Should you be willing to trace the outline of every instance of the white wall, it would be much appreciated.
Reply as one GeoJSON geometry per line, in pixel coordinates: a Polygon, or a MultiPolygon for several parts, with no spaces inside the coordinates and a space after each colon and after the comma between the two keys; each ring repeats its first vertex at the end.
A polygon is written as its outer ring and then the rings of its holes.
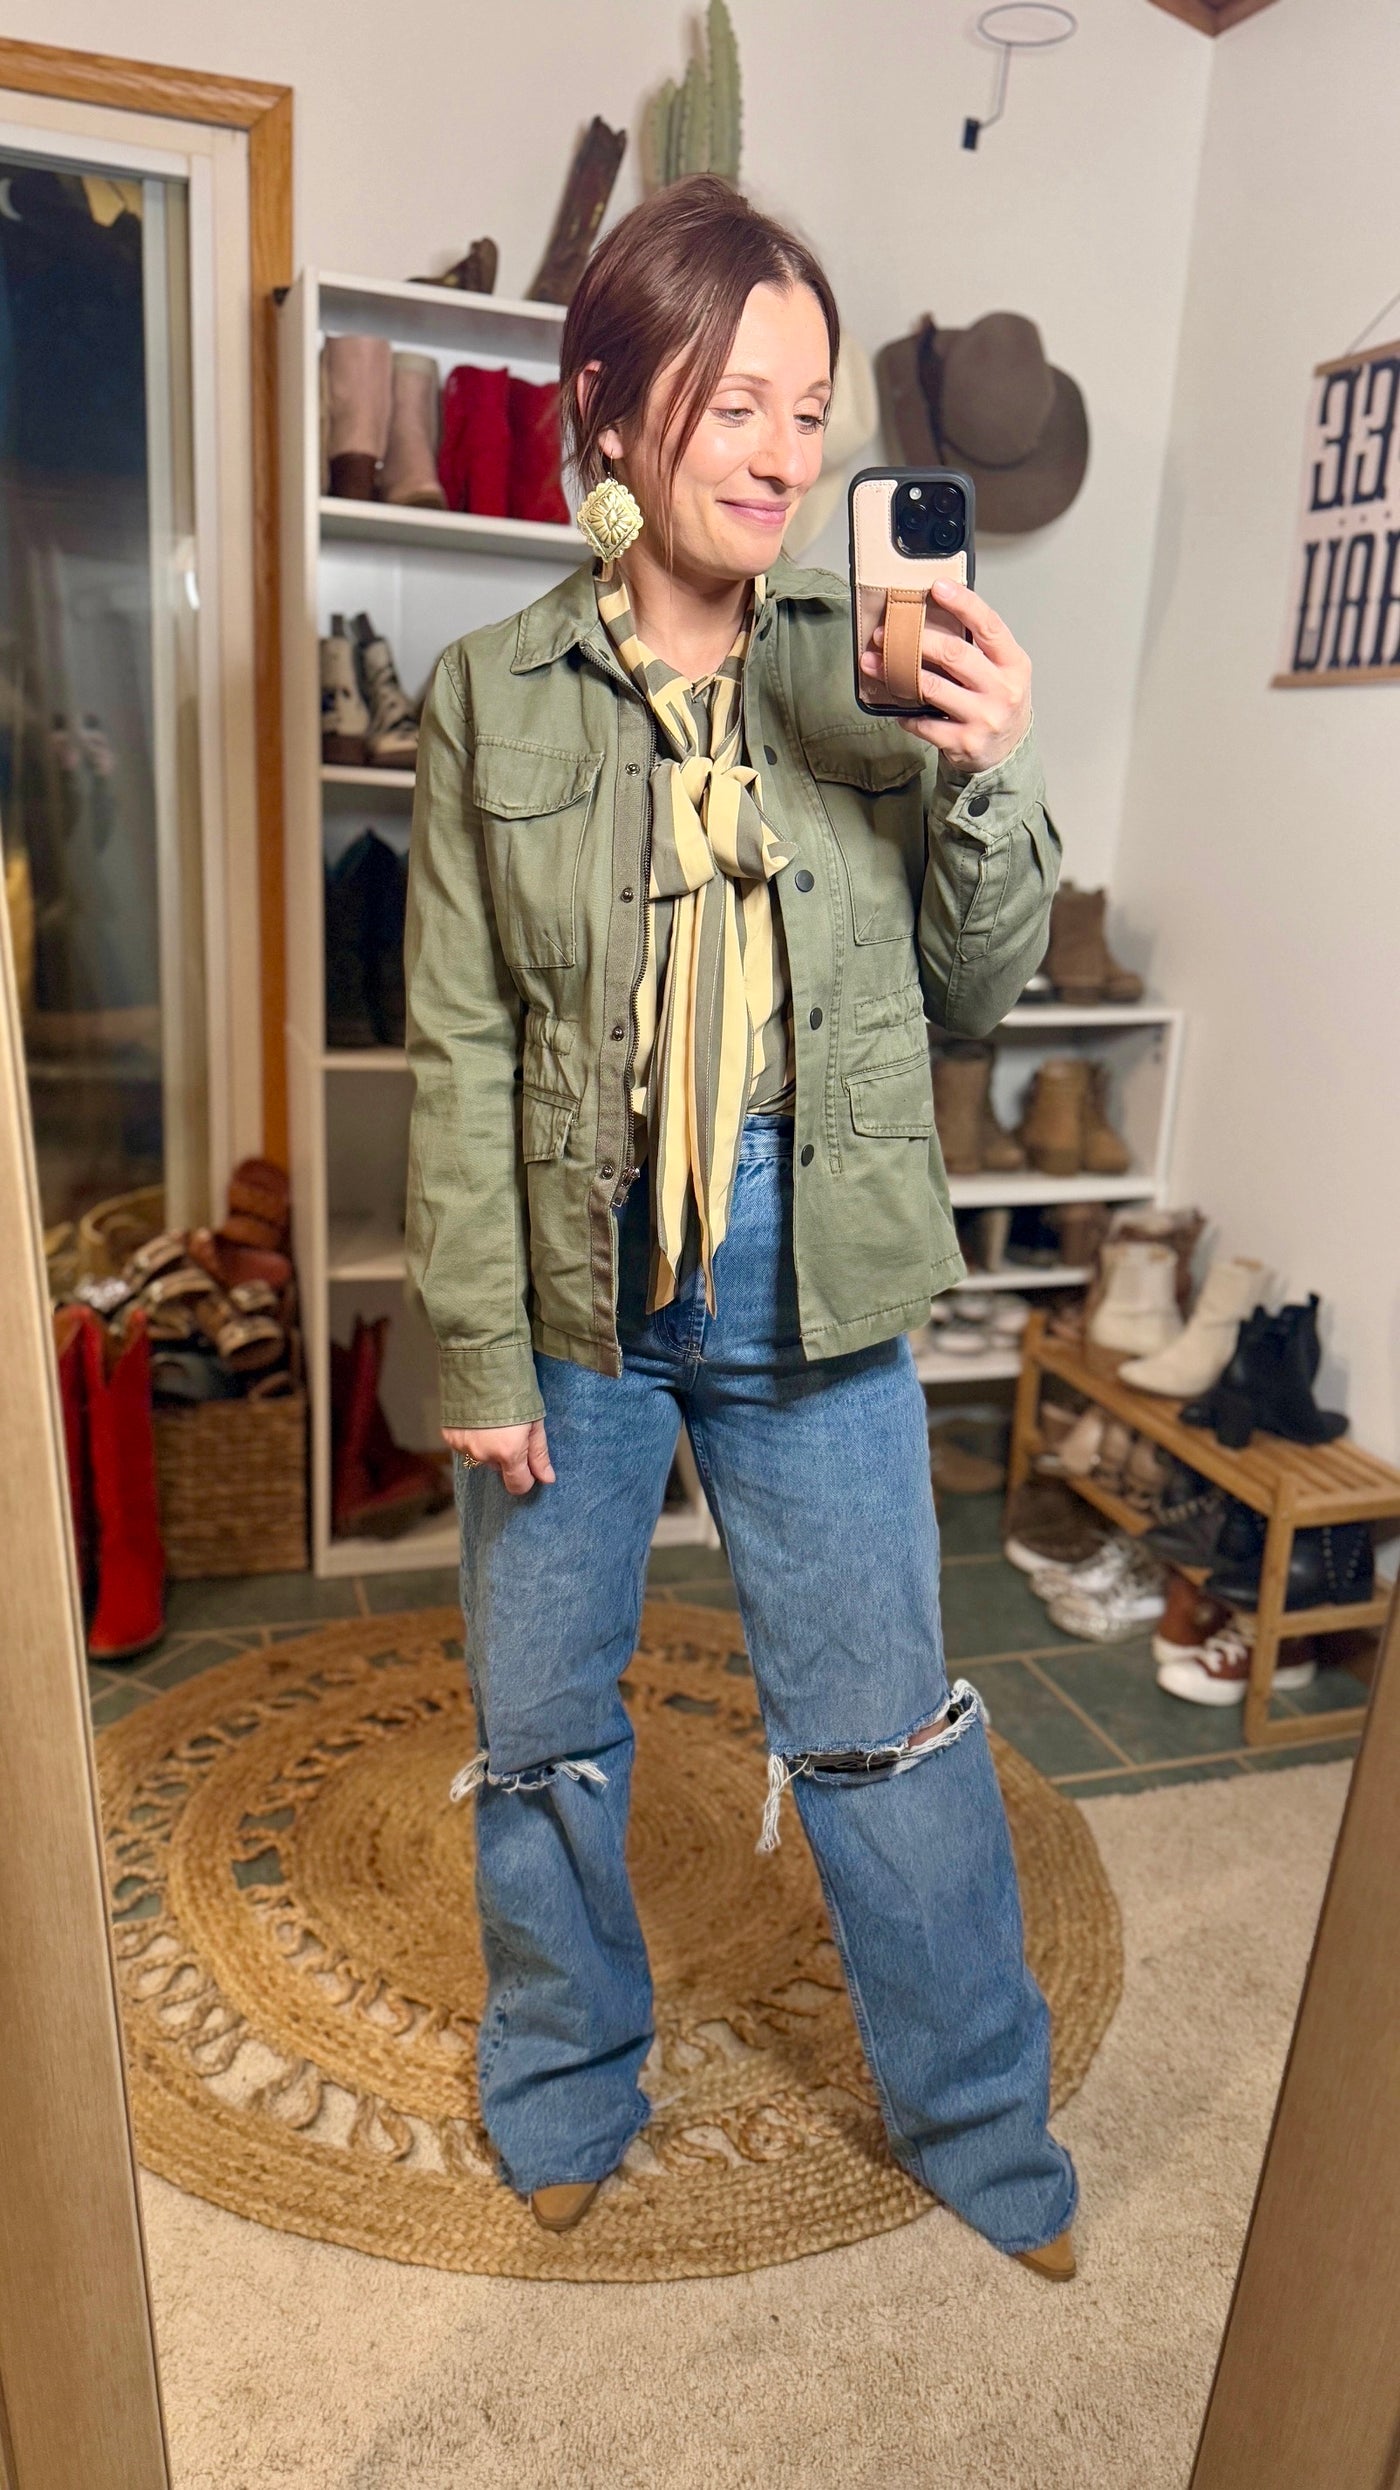
{"type": "MultiPolygon", "coordinates": [[[[1294,1293],[1319,1288],[1329,1309],[1323,1382],[1351,1412],[1358,1441],[1400,1455],[1400,1157],[1395,1099],[1400,1052],[1400,686],[1278,692],[1268,688],[1282,640],[1311,368],[1346,349],[1400,283],[1400,156],[1395,145],[1395,98],[1400,89],[1400,11],[1388,0],[1283,0],[1215,44],[1204,154],[1148,631],[1116,885],[1134,959],[1150,959],[1154,986],[1185,1005],[1190,1019],[1174,1188],[1215,1215],[1224,1247],[1262,1256],[1294,1293]]],[[[1395,311],[1376,338],[1400,334],[1395,311]]]]}
{"type": "MultiPolygon", "coordinates": [[[[1038,717],[1071,868],[1083,880],[1104,877],[1118,827],[1211,45],[1143,0],[1078,0],[1081,33],[1062,49],[1015,64],[1006,118],[973,156],[958,146],[964,113],[988,110],[995,57],[974,39],[972,0],[732,0],[747,87],[743,176],[763,203],[803,225],[828,262],[849,326],[871,350],[929,312],[956,326],[991,308],[1018,308],[1040,321],[1048,350],[1085,388],[1093,437],[1088,482],[1066,518],[1031,539],[986,551],[980,578],[1038,664],[1038,717]]],[[[297,260],[360,273],[404,276],[443,266],[482,231],[501,243],[500,291],[523,291],[532,277],[580,124],[594,108],[634,133],[616,204],[635,198],[635,142],[642,100],[683,62],[684,0],[541,0],[491,7],[454,0],[244,0],[232,11],[171,0],[11,0],[5,34],[289,83],[296,89],[297,260]]],[[[840,525],[827,530],[814,556],[845,564],[840,525]]]]}

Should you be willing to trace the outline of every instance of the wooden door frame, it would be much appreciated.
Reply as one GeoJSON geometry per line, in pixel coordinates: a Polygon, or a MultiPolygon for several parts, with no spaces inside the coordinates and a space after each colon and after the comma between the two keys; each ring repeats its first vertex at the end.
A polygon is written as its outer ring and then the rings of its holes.
{"type": "Polygon", "coordinates": [[[251,349],[254,538],[253,550],[259,935],[263,1085],[263,1150],[285,1166],[288,1146],[286,1059],[286,967],[278,426],[275,293],[290,284],[293,272],[292,90],[282,86],[0,38],[0,88],[247,132],[248,144],[252,326],[251,349]]]}
{"type": "Polygon", "coordinates": [[[1400,2470],[1400,2129],[1395,2114],[1400,2078],[1400,1600],[1393,1599],[1358,1762],[1354,1770],[1191,2481],[1192,2490],[1393,2490],[1400,2470]]]}
{"type": "Polygon", "coordinates": [[[83,1622],[74,1555],[20,1020],[7,911],[0,907],[0,1266],[6,1274],[5,1352],[0,1361],[0,1549],[5,1569],[5,1628],[0,1640],[0,2219],[0,2478],[9,2490],[170,2490],[135,2160],[129,2115],[88,1709],[83,1622]]]}

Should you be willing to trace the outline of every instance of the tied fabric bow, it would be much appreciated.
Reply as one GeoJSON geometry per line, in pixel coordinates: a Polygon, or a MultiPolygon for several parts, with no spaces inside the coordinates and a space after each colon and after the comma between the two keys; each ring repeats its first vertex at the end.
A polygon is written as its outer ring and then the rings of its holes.
{"type": "MultiPolygon", "coordinates": [[[[740,1137],[752,1079],[755,1012],[746,981],[746,957],[768,976],[768,884],[792,856],[763,815],[760,777],[753,769],[728,762],[720,755],[694,754],[665,766],[654,778],[651,897],[674,900],[671,937],[659,1017],[651,1142],[655,1153],[656,1244],[662,1276],[658,1305],[675,1295],[691,1194],[697,1205],[708,1311],[717,1310],[711,1266],[725,1234],[740,1137]]],[[[737,724],[728,747],[740,748],[737,724]]]]}

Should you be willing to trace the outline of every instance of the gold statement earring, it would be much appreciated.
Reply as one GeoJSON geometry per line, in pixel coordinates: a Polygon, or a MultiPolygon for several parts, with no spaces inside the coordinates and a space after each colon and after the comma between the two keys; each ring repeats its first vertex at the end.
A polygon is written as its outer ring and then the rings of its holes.
{"type": "Polygon", "coordinates": [[[614,563],[637,540],[644,526],[643,513],[632,493],[610,470],[581,504],[576,514],[576,525],[595,554],[606,564],[614,563]]]}

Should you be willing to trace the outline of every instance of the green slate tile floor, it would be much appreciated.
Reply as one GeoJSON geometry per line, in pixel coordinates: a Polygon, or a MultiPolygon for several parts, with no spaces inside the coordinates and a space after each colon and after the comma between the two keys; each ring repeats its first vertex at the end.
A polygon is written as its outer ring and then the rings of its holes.
{"type": "MultiPolygon", "coordinates": [[[[978,1686],[996,1730],[1067,1794],[1084,1797],[1352,1756],[1360,1734],[1265,1750],[1244,1749],[1240,1708],[1212,1709],[1183,1703],[1157,1689],[1148,1635],[1116,1646],[1079,1645],[1056,1630],[1026,1581],[999,1553],[1000,1498],[994,1495],[941,1500],[945,1637],[950,1675],[965,1674],[978,1686]]],[[[456,1603],[456,1571],[449,1569],[322,1582],[305,1573],[171,1585],[168,1631],[160,1647],[133,1665],[89,1670],[93,1721],[98,1728],[240,1651],[307,1632],[323,1621],[456,1603]]],[[[647,1588],[656,1597],[721,1608],[736,1605],[733,1584],[721,1550],[669,1545],[652,1553],[647,1588]]],[[[1367,1688],[1347,1667],[1329,1666],[1299,1695],[1276,1698],[1275,1713],[1292,1717],[1354,1706],[1359,1730],[1367,1688]]]]}

